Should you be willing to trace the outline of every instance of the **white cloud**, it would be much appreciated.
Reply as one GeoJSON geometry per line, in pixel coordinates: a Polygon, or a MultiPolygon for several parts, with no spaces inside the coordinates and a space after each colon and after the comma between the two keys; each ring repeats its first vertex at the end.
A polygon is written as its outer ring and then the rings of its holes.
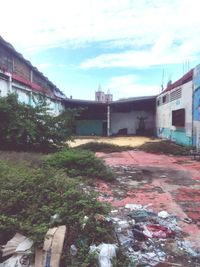
{"type": "Polygon", "coordinates": [[[128,50],[124,52],[116,53],[111,53],[103,54],[99,56],[85,60],[80,64],[80,68],[85,69],[96,68],[125,67],[146,68],[158,65],[173,64],[182,63],[185,59],[190,59],[190,63],[197,58],[196,53],[200,51],[197,48],[197,44],[193,45],[194,44],[189,42],[179,46],[173,45],[173,40],[166,39],[162,37],[155,43],[153,47],[140,50],[128,50]]]}
{"type": "Polygon", "coordinates": [[[122,95],[125,99],[127,97],[140,96],[156,95],[160,92],[160,88],[156,85],[149,85],[143,84],[140,80],[138,76],[134,75],[125,75],[121,76],[111,77],[107,84],[103,87],[110,89],[111,93],[114,95],[115,99],[121,98],[122,95]]]}
{"type": "Polygon", "coordinates": [[[53,1],[45,0],[41,1],[37,0],[33,1],[21,0],[16,1],[12,0],[8,0],[1,3],[1,10],[5,10],[9,12],[2,12],[0,18],[1,32],[5,37],[8,36],[13,41],[26,47],[33,47],[61,45],[66,45],[69,43],[76,43],[125,39],[146,43],[151,43],[167,31],[172,32],[174,36],[188,37],[195,32],[200,24],[198,17],[199,4],[199,0],[167,0],[163,1],[155,0],[95,0],[61,0],[53,1]]]}
{"type": "Polygon", "coordinates": [[[98,57],[89,59],[81,64],[82,68],[123,66],[144,67],[158,64],[177,63],[181,62],[188,57],[192,61],[196,56],[199,51],[200,43],[200,23],[199,16],[200,2],[197,0],[166,0],[164,1],[158,0],[59,0],[55,1],[43,0],[28,1],[26,0],[9,0],[1,2],[0,32],[4,38],[10,42],[20,51],[26,51],[30,52],[53,47],[74,47],[83,46],[93,42],[103,42],[105,49],[110,48],[108,47],[126,49],[128,50],[120,54],[112,53],[99,55],[98,57]],[[181,46],[175,46],[174,42],[178,42],[181,46]],[[142,49],[140,52],[138,48],[142,49]]]}

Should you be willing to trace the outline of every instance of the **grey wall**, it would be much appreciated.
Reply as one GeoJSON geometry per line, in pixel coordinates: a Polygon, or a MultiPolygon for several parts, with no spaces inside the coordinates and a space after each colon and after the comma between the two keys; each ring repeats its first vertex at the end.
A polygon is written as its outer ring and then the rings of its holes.
{"type": "Polygon", "coordinates": [[[117,134],[119,130],[123,128],[127,128],[128,132],[128,134],[136,134],[136,131],[138,127],[139,122],[140,121],[136,118],[142,116],[147,118],[145,121],[146,130],[147,129],[154,129],[155,125],[155,119],[153,111],[152,112],[148,111],[130,111],[132,112],[124,113],[119,112],[111,113],[111,134],[117,134]]]}

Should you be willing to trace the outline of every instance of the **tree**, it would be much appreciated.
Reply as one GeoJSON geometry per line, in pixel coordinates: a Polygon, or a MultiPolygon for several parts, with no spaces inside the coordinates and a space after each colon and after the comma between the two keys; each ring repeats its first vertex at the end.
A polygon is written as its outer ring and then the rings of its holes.
{"type": "Polygon", "coordinates": [[[39,98],[35,107],[28,105],[19,102],[16,94],[10,94],[6,97],[0,98],[0,144],[1,148],[5,149],[22,150],[36,150],[46,152],[57,147],[61,146],[67,140],[71,139],[74,121],[76,116],[78,116],[78,111],[74,109],[66,110],[58,116],[53,116],[49,114],[50,109],[47,105],[44,97],[39,98]]]}

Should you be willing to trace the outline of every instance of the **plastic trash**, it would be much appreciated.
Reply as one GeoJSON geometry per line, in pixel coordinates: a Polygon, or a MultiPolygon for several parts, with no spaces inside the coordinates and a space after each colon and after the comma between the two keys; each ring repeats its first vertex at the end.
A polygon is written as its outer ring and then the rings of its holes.
{"type": "Polygon", "coordinates": [[[88,216],[84,216],[82,225],[82,229],[84,229],[88,221],[89,217],[88,216]]]}
{"type": "Polygon", "coordinates": [[[200,258],[200,251],[195,250],[191,243],[188,241],[178,241],[177,244],[178,242],[178,247],[183,250],[184,250],[191,256],[195,258],[200,258]]]}
{"type": "Polygon", "coordinates": [[[18,233],[16,233],[14,237],[10,240],[7,243],[1,250],[2,250],[2,256],[8,256],[14,254],[16,252],[25,252],[31,249],[32,245],[33,245],[33,241],[22,235],[18,233]]]}
{"type": "Polygon", "coordinates": [[[118,237],[118,241],[119,239],[120,245],[123,247],[127,247],[125,248],[130,247],[132,247],[134,242],[134,238],[132,232],[128,231],[128,235],[121,234],[121,233],[117,235],[118,237]]]}
{"type": "Polygon", "coordinates": [[[70,246],[70,252],[71,256],[76,256],[76,255],[78,251],[77,247],[73,244],[70,246]]]}
{"type": "Polygon", "coordinates": [[[100,267],[112,267],[112,260],[115,256],[116,258],[116,253],[117,245],[115,244],[107,244],[103,243],[98,246],[95,245],[91,245],[90,248],[90,253],[97,253],[98,255],[98,260],[100,267]]]}
{"type": "Polygon", "coordinates": [[[134,210],[136,211],[131,211],[133,212],[129,213],[129,216],[135,220],[137,222],[143,222],[147,221],[156,216],[156,214],[152,212],[144,210],[134,210]]]}
{"type": "Polygon", "coordinates": [[[159,217],[164,219],[169,217],[169,215],[167,211],[160,211],[158,214],[159,217]]]}
{"type": "Polygon", "coordinates": [[[146,227],[149,232],[150,233],[152,237],[157,238],[166,238],[174,235],[174,232],[166,227],[160,225],[156,225],[152,224],[153,225],[147,225],[146,227]]]}
{"type": "Polygon", "coordinates": [[[2,256],[8,256],[13,254],[14,255],[2,263],[0,263],[0,267],[16,267],[14,266],[23,267],[31,267],[33,266],[31,260],[30,253],[31,255],[31,248],[33,244],[33,241],[22,235],[18,233],[12,238],[12,239],[8,241],[6,245],[2,248],[2,256]]]}
{"type": "Polygon", "coordinates": [[[121,228],[121,229],[125,229],[131,226],[129,225],[128,221],[124,220],[121,220],[117,222],[117,226],[121,228]]]}
{"type": "Polygon", "coordinates": [[[183,219],[183,221],[189,224],[191,224],[193,222],[192,219],[191,219],[187,217],[183,219]]]}
{"type": "Polygon", "coordinates": [[[139,210],[143,209],[143,206],[139,204],[126,204],[125,207],[126,209],[130,209],[131,211],[134,210],[139,210]]]}
{"type": "Polygon", "coordinates": [[[138,225],[134,225],[132,228],[133,235],[135,240],[142,241],[146,240],[147,237],[146,236],[143,232],[144,229],[140,226],[138,225]]]}
{"type": "Polygon", "coordinates": [[[31,257],[29,255],[25,254],[21,255],[22,254],[16,254],[18,255],[14,255],[4,262],[2,263],[0,263],[0,267],[17,267],[15,266],[20,267],[34,267],[34,266],[31,262],[31,257]]]}

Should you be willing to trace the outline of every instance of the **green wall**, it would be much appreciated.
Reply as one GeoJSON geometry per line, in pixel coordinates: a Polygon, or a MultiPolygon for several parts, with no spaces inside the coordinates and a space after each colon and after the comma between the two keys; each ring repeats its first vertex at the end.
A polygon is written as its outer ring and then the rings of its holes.
{"type": "Polygon", "coordinates": [[[82,136],[86,136],[93,135],[102,136],[103,134],[103,124],[102,120],[80,120],[76,121],[76,134],[82,136]]]}

